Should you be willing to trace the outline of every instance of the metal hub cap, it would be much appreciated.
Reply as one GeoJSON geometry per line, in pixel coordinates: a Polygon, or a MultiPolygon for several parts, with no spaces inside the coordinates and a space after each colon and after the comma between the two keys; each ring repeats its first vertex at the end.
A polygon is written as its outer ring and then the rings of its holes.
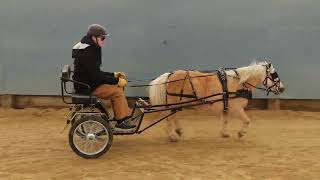
{"type": "Polygon", "coordinates": [[[87,133],[87,140],[91,140],[92,141],[96,139],[94,134],[93,133],[89,133],[88,135],[87,133]]]}

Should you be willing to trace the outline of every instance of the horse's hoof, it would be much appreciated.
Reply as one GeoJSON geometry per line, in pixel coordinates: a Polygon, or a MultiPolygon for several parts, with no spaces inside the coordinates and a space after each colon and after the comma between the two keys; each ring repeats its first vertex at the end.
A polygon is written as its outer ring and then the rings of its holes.
{"type": "Polygon", "coordinates": [[[221,133],[221,135],[223,138],[227,138],[231,137],[231,135],[227,133],[221,133]]]}
{"type": "Polygon", "coordinates": [[[243,137],[245,134],[245,132],[240,132],[242,131],[238,132],[238,135],[239,139],[243,137]]]}
{"type": "Polygon", "coordinates": [[[181,138],[183,135],[183,133],[182,128],[178,128],[180,129],[176,129],[175,131],[181,138]]]}
{"type": "Polygon", "coordinates": [[[170,137],[169,138],[170,142],[178,142],[179,140],[179,136],[176,134],[172,134],[168,136],[170,137]]]}

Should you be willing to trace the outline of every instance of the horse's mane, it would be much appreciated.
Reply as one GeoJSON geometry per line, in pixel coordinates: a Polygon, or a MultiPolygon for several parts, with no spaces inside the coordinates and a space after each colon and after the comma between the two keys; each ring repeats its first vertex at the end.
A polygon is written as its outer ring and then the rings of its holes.
{"type": "MultiPolygon", "coordinates": [[[[263,68],[264,67],[260,65],[264,65],[266,64],[265,60],[264,62],[259,62],[253,61],[249,66],[241,67],[236,69],[236,70],[239,74],[239,79],[240,77],[239,84],[241,84],[247,81],[250,77],[254,77],[260,75],[261,75],[263,68]]],[[[237,74],[232,70],[228,71],[227,70],[227,75],[234,77],[237,77],[237,74]]]]}

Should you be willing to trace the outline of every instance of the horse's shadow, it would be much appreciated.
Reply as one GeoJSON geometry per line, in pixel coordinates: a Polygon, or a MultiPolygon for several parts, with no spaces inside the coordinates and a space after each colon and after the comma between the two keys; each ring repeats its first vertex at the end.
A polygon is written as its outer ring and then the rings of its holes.
{"type": "Polygon", "coordinates": [[[129,138],[121,139],[116,139],[113,144],[108,154],[105,158],[108,158],[108,156],[123,156],[124,154],[143,155],[147,154],[156,156],[164,151],[168,154],[176,154],[177,152],[182,153],[186,155],[193,155],[196,153],[210,152],[217,151],[223,151],[228,149],[237,150],[237,149],[242,150],[245,148],[257,148],[255,142],[249,140],[237,139],[229,139],[202,137],[189,138],[178,142],[169,142],[168,138],[162,137],[155,137],[151,139],[133,139],[129,138]]]}

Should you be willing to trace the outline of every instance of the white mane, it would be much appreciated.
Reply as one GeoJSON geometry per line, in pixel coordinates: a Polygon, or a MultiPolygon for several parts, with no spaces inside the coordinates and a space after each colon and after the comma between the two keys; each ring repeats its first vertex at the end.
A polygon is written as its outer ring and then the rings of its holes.
{"type": "MultiPolygon", "coordinates": [[[[239,79],[239,84],[241,84],[245,82],[252,77],[257,77],[257,76],[261,77],[265,72],[265,68],[261,65],[265,65],[268,63],[266,62],[262,62],[256,63],[258,62],[252,62],[249,66],[238,68],[235,70],[238,72],[240,80],[239,79]]],[[[232,71],[227,71],[227,75],[235,77],[237,77],[237,75],[234,71],[230,70],[232,71]]]]}

